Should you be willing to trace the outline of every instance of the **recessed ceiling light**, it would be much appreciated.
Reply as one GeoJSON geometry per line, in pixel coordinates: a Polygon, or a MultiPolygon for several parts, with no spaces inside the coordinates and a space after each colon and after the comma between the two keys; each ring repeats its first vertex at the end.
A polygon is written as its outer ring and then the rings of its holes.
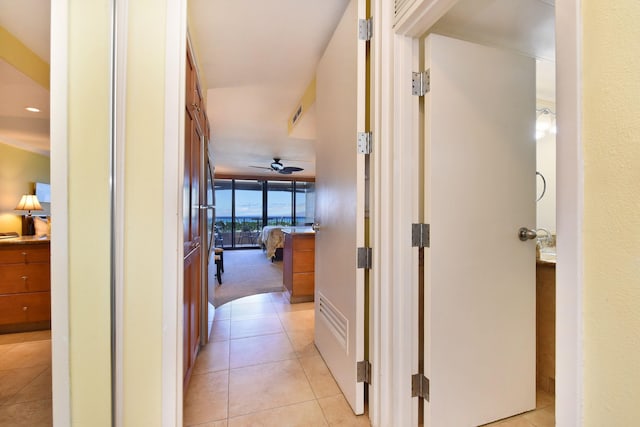
{"type": "Polygon", "coordinates": [[[34,112],[35,113],[40,112],[40,109],[39,109],[35,107],[27,107],[24,109],[30,112],[34,112]]]}

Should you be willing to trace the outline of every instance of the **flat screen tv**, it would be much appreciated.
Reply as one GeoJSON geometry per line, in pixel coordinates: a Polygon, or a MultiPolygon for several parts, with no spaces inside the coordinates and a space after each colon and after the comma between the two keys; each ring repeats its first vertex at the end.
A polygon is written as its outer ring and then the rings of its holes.
{"type": "Polygon", "coordinates": [[[50,189],[50,184],[46,183],[35,182],[35,192],[39,202],[49,203],[51,202],[50,189]]]}

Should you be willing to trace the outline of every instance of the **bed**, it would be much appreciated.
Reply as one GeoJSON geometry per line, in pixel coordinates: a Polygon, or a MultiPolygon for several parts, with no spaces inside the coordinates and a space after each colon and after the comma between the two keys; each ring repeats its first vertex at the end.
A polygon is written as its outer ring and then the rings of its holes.
{"type": "Polygon", "coordinates": [[[272,259],[277,258],[276,250],[284,248],[284,238],[283,229],[303,232],[311,230],[311,228],[306,226],[304,227],[278,226],[264,226],[257,239],[257,243],[265,249],[267,258],[272,259]]]}
{"type": "Polygon", "coordinates": [[[284,235],[282,231],[283,226],[264,226],[257,239],[257,243],[261,245],[265,249],[267,258],[271,259],[276,257],[276,249],[283,248],[284,244],[284,235]]]}

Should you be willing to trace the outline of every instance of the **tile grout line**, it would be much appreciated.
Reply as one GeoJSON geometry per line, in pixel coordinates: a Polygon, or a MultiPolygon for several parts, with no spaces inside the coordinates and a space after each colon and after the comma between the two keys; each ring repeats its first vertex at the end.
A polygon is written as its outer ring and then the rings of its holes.
{"type": "MultiPolygon", "coordinates": [[[[30,381],[21,388],[8,399],[9,401],[30,385],[43,374],[47,369],[46,365],[45,368],[39,373],[30,381]]],[[[37,401],[52,400],[52,396],[50,399],[36,399],[28,401],[19,402],[15,402],[11,404],[9,405],[11,405],[28,402],[37,401]]],[[[1,406],[10,406],[6,404],[2,404],[4,405],[0,405],[1,406]]],[[[18,369],[29,369],[27,368],[15,368],[18,369]]],[[[41,365],[37,365],[35,366],[39,366],[41,365]]]]}
{"type": "MultiPolygon", "coordinates": [[[[306,403],[311,402],[317,401],[317,399],[308,399],[310,400],[305,400],[298,402],[291,403],[271,408],[266,409],[262,409],[244,414],[243,414],[228,418],[227,421],[233,419],[237,419],[241,417],[246,417],[246,416],[258,414],[264,412],[269,412],[278,409],[290,407],[306,403]]],[[[323,412],[323,418],[327,421],[327,425],[329,424],[323,412]]],[[[198,426],[193,426],[196,427],[198,426]]],[[[322,408],[321,409],[322,412],[322,408]]]]}
{"type": "MultiPolygon", "coordinates": [[[[229,348],[227,361],[229,366],[226,370],[227,380],[227,411],[225,419],[211,421],[221,421],[226,420],[227,424],[233,419],[253,414],[281,408],[288,407],[303,403],[314,401],[321,411],[324,422],[329,426],[329,421],[325,412],[319,402],[319,398],[312,385],[309,375],[302,364],[301,360],[305,357],[312,358],[312,356],[306,356],[295,350],[295,346],[289,331],[285,326],[283,319],[286,313],[291,313],[294,311],[282,311],[278,310],[276,301],[274,301],[275,295],[281,293],[269,293],[269,298],[265,300],[256,302],[256,307],[270,307],[272,312],[267,315],[263,314],[240,319],[234,319],[234,305],[229,306],[229,336],[227,340],[216,341],[212,341],[208,344],[215,345],[222,345],[226,342],[229,348]],[[230,409],[231,363],[232,355],[231,346],[231,342],[235,340],[255,338],[279,334],[282,332],[275,332],[263,333],[235,338],[231,338],[231,325],[234,320],[254,320],[266,317],[272,317],[274,313],[277,317],[282,331],[284,332],[288,342],[292,349],[295,356],[293,358],[280,360],[268,361],[263,360],[252,365],[238,367],[232,369],[241,369],[249,367],[282,362],[288,360],[295,360],[302,370],[307,382],[307,386],[311,389],[313,398],[311,399],[248,413],[232,417],[230,415],[230,409]]],[[[303,312],[308,310],[299,310],[303,312]]]]}
{"type": "MultiPolygon", "coordinates": [[[[301,366],[306,379],[313,394],[315,398],[314,400],[320,409],[322,415],[325,422],[327,426],[330,426],[330,423],[324,410],[319,402],[319,398],[315,390],[312,385],[308,374],[304,367],[300,361],[304,357],[296,351],[292,340],[288,330],[285,328],[283,323],[283,328],[290,343],[296,354],[297,359],[301,366]]],[[[282,319],[280,315],[284,313],[278,312],[278,317],[282,324],[282,319]]],[[[314,347],[315,345],[315,338],[314,340],[314,347]]]]}

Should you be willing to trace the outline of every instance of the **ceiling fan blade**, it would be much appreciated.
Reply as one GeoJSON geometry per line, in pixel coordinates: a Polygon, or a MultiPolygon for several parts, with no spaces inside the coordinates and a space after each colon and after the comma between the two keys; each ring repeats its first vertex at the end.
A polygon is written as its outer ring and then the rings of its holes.
{"type": "Polygon", "coordinates": [[[249,165],[249,167],[254,168],[263,169],[271,171],[273,170],[272,168],[268,167],[259,166],[249,165]]]}
{"type": "Polygon", "coordinates": [[[302,171],[305,169],[298,167],[284,167],[278,172],[282,173],[289,174],[293,172],[297,172],[302,171]]]}

